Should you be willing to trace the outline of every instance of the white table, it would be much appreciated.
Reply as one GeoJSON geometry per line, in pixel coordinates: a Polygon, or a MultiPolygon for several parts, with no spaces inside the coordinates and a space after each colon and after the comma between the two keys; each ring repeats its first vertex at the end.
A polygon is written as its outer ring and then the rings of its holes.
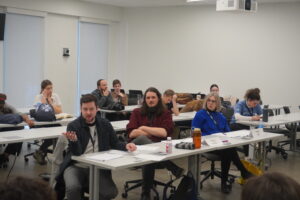
{"type": "MultiPolygon", "coordinates": [[[[286,105],[282,105],[270,104],[269,106],[268,104],[268,109],[274,110],[276,112],[273,114],[278,115],[279,115],[282,108],[283,109],[285,107],[291,108],[291,106],[286,105]]],[[[264,108],[265,105],[260,106],[263,108],[264,108]]]]}
{"type": "Polygon", "coordinates": [[[57,127],[41,128],[27,129],[12,131],[10,131],[0,132],[0,144],[16,143],[19,142],[29,141],[41,139],[54,139],[59,137],[62,133],[66,131],[66,126],[61,126],[57,127]]]}
{"type": "MultiPolygon", "coordinates": [[[[76,117],[71,117],[73,118],[67,118],[59,120],[53,121],[47,121],[43,122],[39,121],[34,121],[35,125],[48,125],[59,124],[64,126],[68,124],[70,122],[76,119],[76,117]]],[[[28,124],[24,122],[14,125],[15,124],[0,124],[0,128],[18,127],[20,127],[28,126],[28,124]]]]}
{"type": "Polygon", "coordinates": [[[129,122],[129,120],[123,120],[119,121],[115,121],[111,122],[111,123],[113,127],[116,132],[121,131],[125,131],[126,129],[126,127],[129,122]]]}
{"type": "Polygon", "coordinates": [[[118,111],[114,110],[110,110],[102,109],[100,107],[101,117],[104,118],[105,118],[107,112],[108,113],[115,113],[128,112],[132,112],[134,109],[139,108],[142,106],[140,105],[128,105],[130,106],[125,106],[124,110],[118,111]]]}
{"type": "MultiPolygon", "coordinates": [[[[228,138],[230,144],[212,147],[203,145],[200,149],[190,150],[177,149],[173,148],[172,154],[168,154],[164,160],[170,160],[184,157],[188,157],[188,168],[193,174],[195,178],[196,182],[196,189],[199,197],[199,187],[200,178],[199,176],[201,171],[200,160],[200,154],[211,151],[234,147],[252,143],[258,143],[261,148],[261,157],[262,161],[259,165],[264,166],[265,156],[265,142],[274,139],[282,137],[282,135],[278,134],[269,133],[265,132],[267,133],[262,133],[248,140],[235,138],[228,138]]],[[[115,170],[124,169],[136,166],[141,166],[146,164],[155,163],[155,161],[145,160],[137,160],[133,155],[133,153],[128,153],[120,158],[106,161],[100,161],[89,159],[88,156],[96,154],[101,154],[105,152],[98,152],[91,154],[87,154],[80,156],[73,156],[72,159],[89,165],[90,173],[90,194],[90,200],[98,199],[99,187],[99,182],[98,178],[99,176],[98,169],[104,169],[115,170]]],[[[157,143],[150,145],[159,145],[157,143]]]]}
{"type": "Polygon", "coordinates": [[[173,115],[172,117],[174,122],[183,121],[188,121],[193,120],[193,119],[195,116],[196,112],[184,112],[186,113],[181,113],[177,116],[173,115]]]}
{"type": "Polygon", "coordinates": [[[287,124],[291,124],[292,130],[290,130],[291,134],[291,142],[290,149],[293,151],[297,150],[296,149],[297,129],[297,123],[299,123],[300,121],[300,112],[296,112],[294,113],[278,115],[273,116],[268,118],[268,122],[258,121],[244,121],[238,120],[237,123],[250,126],[250,128],[254,128],[261,124],[268,127],[275,126],[277,126],[287,124]]]}
{"type": "MultiPolygon", "coordinates": [[[[108,113],[113,113],[128,112],[132,112],[134,109],[139,108],[142,106],[140,105],[128,105],[130,106],[125,106],[124,110],[119,111],[113,110],[100,109],[102,119],[103,118],[105,118],[107,112],[108,113]]],[[[182,108],[186,105],[181,104],[177,104],[178,106],[178,108],[182,108]]]]}
{"type": "MultiPolygon", "coordinates": [[[[196,113],[197,112],[187,112],[185,113],[181,113],[177,116],[173,115],[172,116],[174,122],[183,121],[188,121],[193,119],[196,113]]],[[[126,129],[126,127],[129,122],[129,120],[123,120],[119,121],[115,121],[111,122],[112,125],[115,131],[125,131],[126,129]]]]}

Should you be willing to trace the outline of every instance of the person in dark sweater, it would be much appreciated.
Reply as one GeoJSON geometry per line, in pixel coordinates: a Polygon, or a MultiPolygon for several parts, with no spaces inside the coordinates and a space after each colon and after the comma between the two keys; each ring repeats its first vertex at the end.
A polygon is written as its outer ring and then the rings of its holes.
{"type": "MultiPolygon", "coordinates": [[[[0,93],[0,123],[7,123],[7,119],[9,118],[19,124],[22,120],[23,121],[27,123],[29,127],[33,127],[34,126],[34,122],[32,120],[31,121],[27,115],[19,112],[12,106],[6,103],[6,95],[2,93],[0,93]]],[[[19,155],[22,148],[22,143],[10,143],[12,144],[8,144],[4,151],[0,156],[0,168],[2,167],[6,167],[9,161],[9,155],[19,155]]],[[[9,131],[23,129],[23,127],[10,127],[8,128],[0,128],[0,132],[5,131],[9,131]]]]}
{"type": "MultiPolygon", "coordinates": [[[[197,112],[192,122],[192,128],[200,128],[203,136],[221,132],[222,133],[231,131],[226,119],[220,111],[221,107],[221,101],[217,93],[212,92],[206,96],[203,105],[203,109],[197,112]]],[[[240,171],[243,178],[246,179],[254,175],[247,171],[241,162],[235,148],[229,148],[225,149],[214,151],[213,152],[221,157],[221,191],[224,193],[229,193],[231,190],[231,186],[228,182],[228,175],[230,167],[231,161],[233,162],[240,171]]]]}
{"type": "MultiPolygon", "coordinates": [[[[58,185],[64,181],[66,190],[67,199],[77,200],[81,200],[82,188],[88,183],[89,173],[89,169],[86,165],[72,161],[71,156],[78,156],[89,153],[114,149],[126,151],[136,151],[136,146],[132,143],[128,143],[128,144],[120,142],[117,138],[113,128],[109,121],[100,117],[97,113],[97,100],[92,94],[82,95],[80,102],[81,108],[81,116],[67,125],[67,132],[63,133],[69,141],[68,150],[63,162],[60,167],[60,171],[56,179],[58,185]]],[[[110,170],[100,170],[99,191],[100,199],[105,199],[105,200],[114,198],[117,194],[117,189],[112,179],[110,170]]]]}
{"type": "MultiPolygon", "coordinates": [[[[171,136],[173,129],[173,125],[171,112],[167,110],[163,104],[161,94],[156,88],[151,87],[146,90],[144,96],[144,100],[141,108],[135,109],[131,115],[129,123],[127,125],[127,131],[129,139],[134,143],[140,145],[152,143],[167,139],[167,137],[171,136]]],[[[153,186],[153,182],[155,173],[155,168],[158,166],[166,167],[169,170],[178,178],[183,174],[183,169],[179,167],[170,161],[163,161],[165,162],[156,163],[143,166],[142,171],[143,178],[141,199],[145,200],[150,198],[150,191],[153,186]]]]}

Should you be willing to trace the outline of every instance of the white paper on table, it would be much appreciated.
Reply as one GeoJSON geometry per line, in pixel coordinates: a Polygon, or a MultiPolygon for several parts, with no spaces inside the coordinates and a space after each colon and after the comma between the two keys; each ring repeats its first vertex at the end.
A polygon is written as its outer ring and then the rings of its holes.
{"type": "Polygon", "coordinates": [[[136,150],[138,151],[150,153],[156,153],[160,152],[161,148],[162,147],[157,146],[145,145],[136,145],[137,149],[136,150]]]}
{"type": "Polygon", "coordinates": [[[209,146],[222,146],[223,144],[222,140],[217,136],[213,137],[206,137],[204,138],[204,142],[209,146]]]}
{"type": "Polygon", "coordinates": [[[134,157],[144,160],[159,161],[163,160],[163,159],[167,157],[165,155],[151,154],[138,154],[134,156],[134,157]]]}
{"type": "Polygon", "coordinates": [[[229,132],[225,133],[226,136],[231,138],[242,137],[249,136],[250,134],[250,130],[241,130],[237,131],[229,132]]]}
{"type": "Polygon", "coordinates": [[[100,161],[106,161],[119,158],[123,156],[123,154],[119,154],[106,152],[104,153],[94,155],[90,155],[86,157],[88,159],[100,161]]]}

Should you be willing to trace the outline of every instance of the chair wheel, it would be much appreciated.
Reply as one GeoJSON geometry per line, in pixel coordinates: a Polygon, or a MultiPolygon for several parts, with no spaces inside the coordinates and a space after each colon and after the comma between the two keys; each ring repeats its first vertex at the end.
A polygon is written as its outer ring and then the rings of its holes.
{"type": "Polygon", "coordinates": [[[28,157],[24,158],[25,162],[28,162],[30,160],[27,158],[28,157]]]}
{"type": "Polygon", "coordinates": [[[122,197],[125,198],[127,198],[128,194],[126,193],[122,193],[122,197]]]}
{"type": "Polygon", "coordinates": [[[286,160],[288,158],[288,154],[286,153],[282,153],[282,157],[286,160]]]}
{"type": "Polygon", "coordinates": [[[229,178],[228,181],[230,184],[234,183],[235,179],[233,178],[229,178]]]}

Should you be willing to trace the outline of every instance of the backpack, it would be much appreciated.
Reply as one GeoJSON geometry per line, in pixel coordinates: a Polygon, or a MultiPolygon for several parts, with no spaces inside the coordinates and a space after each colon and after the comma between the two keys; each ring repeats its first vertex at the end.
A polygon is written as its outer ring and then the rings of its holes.
{"type": "Polygon", "coordinates": [[[3,114],[1,115],[0,116],[0,123],[7,124],[18,124],[22,122],[23,122],[23,118],[18,114],[3,114]]]}
{"type": "Polygon", "coordinates": [[[56,120],[54,108],[49,104],[39,104],[36,109],[30,110],[30,116],[36,120],[37,121],[54,121],[56,120]]]}
{"type": "Polygon", "coordinates": [[[186,174],[188,175],[184,175],[177,188],[173,195],[168,199],[172,200],[197,200],[196,187],[195,179],[194,178],[191,172],[190,171],[186,174]]]}

